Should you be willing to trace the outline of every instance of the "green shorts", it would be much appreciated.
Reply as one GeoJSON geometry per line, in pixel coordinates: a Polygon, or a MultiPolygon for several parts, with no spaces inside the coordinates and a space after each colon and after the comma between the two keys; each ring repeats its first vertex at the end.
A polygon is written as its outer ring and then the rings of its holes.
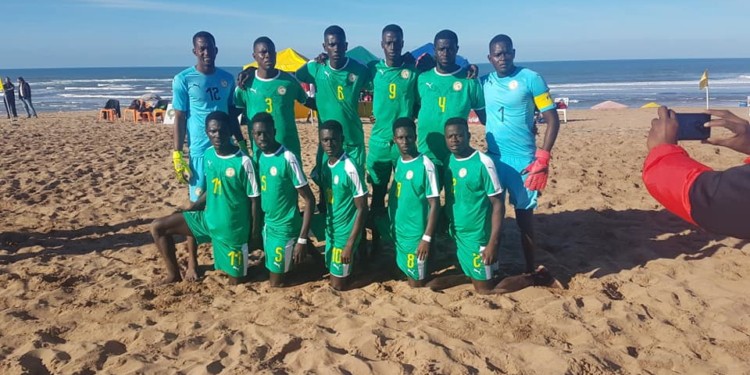
{"type": "Polygon", "coordinates": [[[494,270],[497,269],[498,262],[496,262],[491,265],[485,265],[482,256],[482,252],[485,251],[486,247],[477,243],[469,244],[457,240],[457,255],[461,268],[465,275],[472,279],[482,281],[487,281],[492,279],[494,270]]]}
{"type": "Polygon", "coordinates": [[[341,255],[343,251],[343,245],[340,247],[333,244],[333,240],[326,243],[325,254],[325,263],[331,275],[339,278],[343,278],[347,277],[351,274],[359,243],[358,239],[353,246],[352,256],[349,263],[347,264],[342,263],[341,259],[341,255]]]}
{"type": "Polygon", "coordinates": [[[216,270],[220,270],[233,277],[238,278],[243,277],[247,275],[248,252],[249,246],[247,242],[227,243],[212,238],[205,221],[204,211],[184,211],[183,216],[194,237],[198,243],[211,243],[213,248],[214,266],[216,270]]]}
{"type": "Polygon", "coordinates": [[[366,164],[368,174],[370,182],[374,185],[386,185],[389,183],[393,169],[398,156],[398,152],[397,147],[393,145],[391,141],[385,142],[376,139],[370,138],[366,164]]]}
{"type": "Polygon", "coordinates": [[[419,281],[424,280],[426,276],[426,261],[419,260],[417,253],[418,246],[421,240],[415,241],[398,241],[395,243],[396,251],[396,261],[398,268],[410,278],[419,281]]]}
{"type": "Polygon", "coordinates": [[[272,273],[283,274],[288,272],[292,263],[292,258],[296,242],[298,237],[295,235],[290,236],[276,233],[272,230],[269,230],[267,226],[264,226],[263,233],[263,245],[266,259],[265,262],[266,268],[272,273]]]}

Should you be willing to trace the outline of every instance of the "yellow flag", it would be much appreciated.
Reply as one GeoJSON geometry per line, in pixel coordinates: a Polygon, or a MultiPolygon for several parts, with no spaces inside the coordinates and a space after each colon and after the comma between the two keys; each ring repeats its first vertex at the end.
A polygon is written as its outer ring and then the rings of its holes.
{"type": "Polygon", "coordinates": [[[0,90],[3,90],[4,92],[4,87],[3,82],[1,77],[0,80],[0,90]]]}
{"type": "Polygon", "coordinates": [[[699,84],[699,89],[703,90],[705,88],[708,86],[708,70],[706,69],[700,79],[699,84]]]}

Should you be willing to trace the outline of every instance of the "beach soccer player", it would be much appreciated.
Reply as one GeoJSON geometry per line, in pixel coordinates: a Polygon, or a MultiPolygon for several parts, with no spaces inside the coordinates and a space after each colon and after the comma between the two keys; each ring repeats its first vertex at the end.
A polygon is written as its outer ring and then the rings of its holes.
{"type": "Polygon", "coordinates": [[[463,273],[471,279],[476,291],[482,293],[492,293],[495,284],[493,272],[497,265],[497,255],[500,243],[500,235],[504,212],[504,203],[501,198],[503,189],[498,178],[494,163],[487,155],[469,146],[470,134],[467,120],[462,117],[448,119],[445,125],[445,141],[451,154],[447,162],[445,185],[447,210],[450,221],[449,230],[456,243],[458,260],[463,273]]]}
{"type": "Polygon", "coordinates": [[[425,285],[428,271],[426,266],[433,234],[438,220],[440,210],[439,191],[434,164],[431,160],[417,151],[416,143],[417,135],[414,120],[403,116],[395,121],[392,128],[393,140],[400,154],[397,162],[388,200],[388,207],[391,220],[392,232],[396,250],[396,262],[399,269],[407,275],[409,285],[413,287],[421,287],[425,285]]]}
{"type": "Polygon", "coordinates": [[[367,189],[363,176],[363,170],[347,153],[343,148],[346,141],[341,124],[334,120],[328,120],[319,126],[319,138],[321,146],[327,157],[326,163],[321,169],[320,183],[321,199],[325,203],[326,215],[326,238],[325,261],[330,273],[330,283],[334,289],[343,290],[347,287],[358,245],[361,239],[367,214],[367,189]]]}
{"type": "Polygon", "coordinates": [[[467,118],[473,108],[483,124],[484,122],[484,99],[479,81],[467,78],[467,71],[456,64],[456,58],[459,47],[457,34],[449,30],[442,30],[435,35],[434,42],[436,64],[435,68],[419,75],[417,84],[420,107],[418,114],[418,148],[421,153],[429,157],[435,165],[441,184],[444,163],[451,153],[447,149],[444,134],[444,126],[447,120],[454,117],[467,118]]]}
{"type": "Polygon", "coordinates": [[[549,94],[549,89],[543,78],[536,72],[526,68],[514,65],[515,52],[511,38],[503,34],[495,36],[490,42],[488,58],[495,70],[482,80],[487,112],[486,135],[488,154],[495,163],[499,173],[500,180],[509,194],[509,200],[515,209],[517,223],[520,230],[525,261],[525,272],[530,273],[535,272],[533,214],[539,194],[546,186],[549,170],[550,154],[559,130],[559,120],[555,105],[549,94]],[[535,108],[539,110],[547,125],[545,136],[541,148],[536,148],[534,114],[535,108]]]}
{"type": "MultiPolygon", "coordinates": [[[[264,36],[255,40],[253,46],[253,57],[258,64],[257,70],[254,70],[252,80],[243,87],[237,87],[234,93],[234,102],[237,107],[243,109],[248,119],[260,112],[266,112],[272,116],[275,124],[275,140],[295,155],[301,163],[301,151],[300,142],[295,120],[295,101],[314,109],[314,99],[308,98],[299,81],[293,76],[276,68],[276,49],[272,40],[264,36]]],[[[253,148],[253,158],[258,162],[260,154],[256,144],[253,148]]]]}
{"type": "Polygon", "coordinates": [[[315,205],[314,197],[303,171],[298,156],[277,141],[274,117],[266,112],[259,112],[250,120],[251,134],[260,153],[258,161],[258,170],[262,210],[265,215],[263,230],[263,246],[265,253],[265,264],[270,273],[270,284],[274,287],[283,286],[284,276],[293,264],[303,261],[308,240],[307,234],[315,205]],[[303,217],[299,216],[298,197],[303,199],[305,204],[303,217]]]}
{"type": "Polygon", "coordinates": [[[180,275],[176,254],[174,235],[183,235],[194,238],[200,243],[212,242],[215,267],[230,276],[231,283],[236,283],[247,274],[248,260],[248,252],[252,241],[257,242],[259,238],[259,194],[256,174],[250,158],[230,141],[234,127],[233,120],[227,113],[216,111],[207,115],[205,129],[211,145],[204,153],[202,170],[205,175],[202,180],[206,185],[201,186],[202,195],[192,206],[190,210],[157,219],[152,224],[151,233],[167,268],[166,284],[184,279],[192,281],[197,279],[197,252],[189,248],[188,268],[183,277],[180,275]]]}
{"type": "MultiPolygon", "coordinates": [[[[351,160],[356,163],[359,168],[364,169],[365,163],[365,151],[363,126],[358,112],[360,92],[369,80],[369,73],[367,67],[345,56],[348,46],[345,33],[341,27],[333,25],[327,28],[324,32],[323,48],[328,57],[327,63],[323,64],[312,61],[297,70],[296,76],[300,81],[315,85],[317,90],[316,97],[316,103],[321,123],[331,120],[335,120],[343,127],[344,139],[343,149],[351,160]]],[[[324,157],[319,147],[313,178],[319,174],[324,157]]]]}
{"type": "MultiPolygon", "coordinates": [[[[210,145],[205,129],[206,116],[213,111],[220,111],[231,114],[234,119],[239,113],[233,105],[234,85],[233,75],[215,66],[215,61],[218,51],[214,38],[209,32],[201,31],[193,36],[193,52],[197,60],[196,64],[184,70],[175,76],[172,83],[173,93],[173,107],[175,111],[175,123],[173,163],[178,181],[182,183],[188,183],[190,200],[194,203],[202,193],[201,186],[205,186],[202,169],[203,163],[203,155],[210,145]],[[183,148],[186,134],[189,158],[187,163],[183,156],[183,148]]],[[[231,133],[245,150],[247,146],[237,122],[231,133]]]]}

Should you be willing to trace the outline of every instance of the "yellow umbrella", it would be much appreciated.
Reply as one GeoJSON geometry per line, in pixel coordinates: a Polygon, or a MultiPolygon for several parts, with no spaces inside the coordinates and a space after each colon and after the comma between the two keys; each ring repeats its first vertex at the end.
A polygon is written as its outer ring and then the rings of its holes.
{"type": "MultiPolygon", "coordinates": [[[[308,62],[308,59],[291,48],[287,48],[277,52],[276,68],[282,71],[289,72],[295,72],[302,66],[308,62]]],[[[243,69],[250,67],[256,67],[258,66],[257,62],[253,62],[250,64],[244,65],[243,69]]]]}
{"type": "Polygon", "coordinates": [[[643,108],[657,108],[661,106],[659,103],[654,102],[650,102],[640,107],[643,108]]]}

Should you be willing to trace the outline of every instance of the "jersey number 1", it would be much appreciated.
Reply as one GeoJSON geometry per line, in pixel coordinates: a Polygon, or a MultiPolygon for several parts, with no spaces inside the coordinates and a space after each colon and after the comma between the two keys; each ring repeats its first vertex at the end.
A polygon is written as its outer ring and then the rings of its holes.
{"type": "Polygon", "coordinates": [[[219,91],[217,87],[210,87],[206,89],[206,93],[210,96],[211,100],[216,101],[222,100],[221,99],[219,95],[219,91]]]}

